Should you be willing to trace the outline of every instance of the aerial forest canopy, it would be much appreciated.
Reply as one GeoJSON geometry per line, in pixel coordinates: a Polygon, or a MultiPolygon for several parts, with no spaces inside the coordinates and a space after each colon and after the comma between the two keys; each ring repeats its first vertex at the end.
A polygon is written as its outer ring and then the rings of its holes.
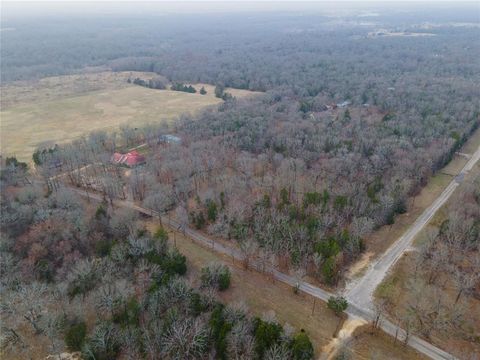
{"type": "MultiPolygon", "coordinates": [[[[155,151],[147,155],[145,174],[129,179],[132,193],[148,207],[163,211],[181,208],[187,212],[191,224],[212,234],[235,240],[248,253],[253,246],[275,255],[281,264],[296,267],[309,265],[323,282],[334,284],[339,280],[342,267],[356,258],[365,247],[364,237],[378,226],[394,223],[396,214],[407,211],[407,198],[418,193],[431,174],[443,167],[479,124],[479,59],[478,28],[467,26],[452,27],[441,23],[448,15],[439,10],[431,19],[383,15],[370,20],[379,25],[402,31],[405,36],[373,36],[371,26],[360,25],[357,17],[352,16],[340,24],[325,16],[265,15],[254,14],[248,18],[230,15],[224,17],[212,15],[199,19],[181,15],[182,32],[170,19],[160,22],[148,17],[125,19],[117,31],[109,30],[110,23],[90,20],[90,27],[73,27],[62,33],[52,34],[66,25],[63,20],[53,21],[37,32],[48,52],[39,48],[35,37],[25,39],[30,23],[5,34],[10,40],[4,54],[5,80],[75,71],[84,66],[110,67],[114,71],[152,71],[168,78],[173,86],[201,82],[216,85],[216,92],[228,87],[261,91],[265,94],[244,101],[230,97],[220,106],[192,117],[184,116],[174,129],[185,142],[162,150],[161,159],[155,151]],[[36,50],[28,60],[19,56],[28,46],[36,50]],[[78,38],[73,48],[64,46],[71,36],[78,38]]],[[[136,131],[124,129],[116,140],[108,141],[109,134],[99,134],[69,147],[94,148],[107,160],[115,141],[131,146],[154,141],[165,129],[154,126],[136,131]]],[[[67,163],[92,162],[86,157],[93,152],[70,149],[67,163]]],[[[469,15],[460,12],[457,17],[469,19],[469,15]]]]}
{"type": "MultiPolygon", "coordinates": [[[[168,124],[161,119],[149,124],[132,121],[111,131],[96,131],[72,141],[46,145],[35,150],[29,165],[10,155],[2,160],[1,183],[2,189],[1,288],[5,290],[6,348],[28,353],[24,332],[45,335],[54,350],[81,351],[84,358],[109,359],[123,355],[129,358],[204,359],[209,358],[312,359],[314,350],[307,335],[268,317],[254,318],[242,306],[222,303],[217,295],[230,287],[230,268],[214,263],[199,271],[201,285],[190,281],[186,257],[168,243],[168,233],[159,225],[156,232],[146,226],[143,216],[114,204],[133,204],[178,222],[178,232],[191,228],[207,237],[241,253],[247,269],[251,257],[279,270],[333,289],[344,281],[345,270],[369,248],[368,236],[383,226],[395,224],[398,215],[409,211],[410,198],[417,196],[433,175],[445,166],[480,124],[480,28],[475,14],[459,8],[455,13],[442,8],[431,12],[386,12],[336,17],[312,13],[266,13],[153,16],[57,17],[7,18],[2,28],[1,81],[7,86],[33,82],[49,76],[105,72],[130,76],[122,85],[153,94],[181,95],[185,113],[168,124]],[[189,99],[206,99],[210,96],[217,102],[192,114],[189,99]],[[96,195],[102,204],[87,201],[78,194],[96,195]],[[235,96],[237,89],[250,90],[247,97],[235,96]]],[[[478,224],[472,220],[470,243],[478,244],[478,224]]],[[[344,299],[333,306],[339,314],[348,307],[344,299]]],[[[448,239],[449,223],[437,239],[448,239]]],[[[472,210],[468,220],[479,213],[472,210]]]]}

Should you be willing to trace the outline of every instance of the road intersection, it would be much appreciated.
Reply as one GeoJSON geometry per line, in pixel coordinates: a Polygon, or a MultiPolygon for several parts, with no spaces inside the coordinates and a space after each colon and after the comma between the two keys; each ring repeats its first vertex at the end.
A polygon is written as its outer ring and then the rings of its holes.
{"type": "MultiPolygon", "coordinates": [[[[354,316],[371,322],[375,319],[376,315],[373,305],[373,293],[399,258],[411,247],[413,240],[439,209],[443,206],[463,180],[464,176],[469,172],[480,158],[480,146],[459,173],[432,204],[425,210],[409,228],[381,257],[372,264],[363,276],[347,286],[343,294],[347,299],[349,303],[346,313],[350,316],[354,316]]],[[[176,230],[182,228],[185,234],[194,241],[211,250],[239,261],[245,261],[244,254],[237,248],[214,240],[195,230],[185,227],[177,221],[154,211],[140,206],[130,201],[124,200],[114,200],[113,205],[132,209],[149,216],[161,219],[162,223],[176,230]]],[[[416,336],[410,335],[398,326],[383,317],[379,323],[379,327],[388,334],[402,340],[408,336],[408,345],[427,356],[436,360],[453,360],[454,356],[416,336]]],[[[249,260],[249,267],[257,271],[269,273],[276,279],[293,287],[297,287],[302,291],[325,302],[331,297],[337,295],[312,284],[302,281],[295,277],[279,271],[271,266],[256,260],[249,260]]],[[[85,197],[99,201],[104,201],[103,196],[73,187],[68,187],[73,191],[85,197]]]]}

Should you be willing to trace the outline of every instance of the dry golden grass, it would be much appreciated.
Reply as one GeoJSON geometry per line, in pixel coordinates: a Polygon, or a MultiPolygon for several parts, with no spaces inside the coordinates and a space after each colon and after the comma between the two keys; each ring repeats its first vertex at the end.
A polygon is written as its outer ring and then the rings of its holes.
{"type": "Polygon", "coordinates": [[[371,333],[371,325],[365,325],[356,329],[350,341],[346,345],[348,352],[355,354],[351,359],[362,360],[379,359],[400,360],[404,359],[415,360],[424,360],[429,359],[411,348],[400,343],[393,338],[381,332],[371,333]]]}
{"type": "MultiPolygon", "coordinates": [[[[19,83],[8,85],[2,88],[1,132],[1,150],[3,155],[16,155],[20,160],[28,161],[37,146],[44,144],[65,143],[95,130],[113,130],[126,123],[136,126],[163,121],[172,121],[183,113],[194,113],[206,107],[218,104],[222,101],[214,96],[214,86],[197,84],[198,91],[204,85],[207,91],[206,95],[195,94],[166,90],[155,90],[127,83],[128,78],[140,77],[144,79],[152,78],[155,74],[130,72],[116,73],[105,72],[94,74],[76,75],[47,78],[34,83],[19,83]]],[[[256,94],[246,90],[226,89],[238,98],[256,94]]]]}
{"type": "Polygon", "coordinates": [[[93,91],[112,89],[118,89],[130,86],[127,82],[128,78],[134,78],[139,77],[145,79],[149,79],[153,77],[154,73],[134,72],[112,72],[107,71],[103,72],[89,73],[70,75],[49,77],[37,80],[25,81],[19,81],[5,84],[1,88],[2,92],[1,105],[2,111],[18,105],[28,105],[34,103],[52,100],[57,100],[93,91]]]}

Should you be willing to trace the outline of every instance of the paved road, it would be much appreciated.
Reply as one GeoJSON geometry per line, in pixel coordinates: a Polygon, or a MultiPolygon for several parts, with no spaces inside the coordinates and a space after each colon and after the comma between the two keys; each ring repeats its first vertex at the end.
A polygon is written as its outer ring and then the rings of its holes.
{"type": "Polygon", "coordinates": [[[465,174],[469,172],[480,158],[480,146],[462,169],[458,175],[453,179],[441,194],[417,219],[403,235],[376,261],[371,264],[365,274],[360,278],[347,285],[345,294],[348,301],[362,309],[372,309],[372,297],[375,290],[385,277],[388,272],[403,254],[411,245],[414,239],[422,229],[450,197],[455,190],[464,179],[465,174]]]}
{"type": "MultiPolygon", "coordinates": [[[[260,272],[265,272],[272,275],[275,279],[291,286],[298,286],[300,290],[325,302],[332,296],[336,295],[304,281],[300,281],[294,277],[279,271],[266,264],[259,261],[249,260],[249,267],[260,272]]],[[[243,261],[244,257],[241,251],[236,248],[225,245],[205,236],[197,231],[189,228],[185,228],[185,233],[194,241],[205,247],[223,255],[233,258],[238,261],[243,261]]],[[[408,345],[429,357],[436,360],[452,360],[456,357],[415,336],[410,336],[408,345]]],[[[374,312],[368,307],[364,307],[360,306],[355,303],[351,303],[346,311],[347,314],[359,317],[371,322],[375,316],[374,312]]],[[[394,324],[383,318],[379,326],[383,331],[392,336],[397,337],[401,342],[405,337],[405,331],[394,324]]],[[[159,217],[160,215],[154,211],[139,206],[129,201],[123,200],[114,200],[114,205],[118,207],[126,207],[132,209],[149,216],[159,217]]],[[[97,194],[88,193],[84,190],[73,187],[68,187],[73,191],[85,197],[99,201],[103,201],[103,197],[97,194]]],[[[181,224],[176,221],[165,216],[161,216],[162,223],[167,225],[175,229],[181,229],[181,224]]]]}
{"type": "MultiPolygon", "coordinates": [[[[374,319],[375,315],[372,309],[372,295],[375,289],[381,282],[389,270],[410,246],[414,238],[449,198],[463,179],[465,174],[469,172],[480,158],[480,146],[461,171],[429,208],[425,210],[409,229],[388,249],[382,257],[372,264],[364,276],[350,286],[345,294],[350,304],[346,313],[370,321],[374,319]]],[[[276,279],[292,286],[298,286],[300,290],[324,301],[335,295],[318,287],[281,272],[262,262],[255,260],[249,260],[249,267],[261,272],[266,272],[270,274],[276,279]]],[[[223,255],[231,257],[238,261],[244,261],[244,254],[238,249],[213,240],[190,228],[185,228],[185,234],[201,245],[223,255]]],[[[456,359],[452,355],[415,336],[410,336],[408,345],[435,360],[456,359]]],[[[181,229],[181,224],[174,220],[148,209],[139,206],[130,201],[122,200],[115,200],[114,205],[120,207],[127,207],[149,216],[160,217],[163,223],[175,229],[181,229]]],[[[401,342],[407,334],[396,325],[383,318],[379,326],[385,333],[398,338],[401,342]]],[[[102,202],[103,197],[97,194],[88,193],[84,190],[72,187],[68,187],[79,195],[102,202]]]]}

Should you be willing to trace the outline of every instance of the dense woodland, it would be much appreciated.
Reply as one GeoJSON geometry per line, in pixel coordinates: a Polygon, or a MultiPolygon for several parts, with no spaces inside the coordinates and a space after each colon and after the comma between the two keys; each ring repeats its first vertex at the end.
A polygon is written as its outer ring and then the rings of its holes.
{"type": "MultiPolygon", "coordinates": [[[[115,69],[153,71],[167,76],[176,81],[222,82],[231,87],[264,90],[283,84],[293,85],[310,91],[310,95],[323,90],[346,97],[348,88],[351,97],[361,97],[358,89],[379,81],[389,85],[406,75],[416,73],[425,75],[415,79],[421,83],[426,78],[432,82],[434,76],[460,75],[467,79],[477,73],[478,44],[475,40],[479,32],[475,25],[452,27],[452,23],[478,23],[478,17],[473,7],[435,8],[427,6],[423,9],[379,9],[380,16],[356,16],[360,13],[337,17],[325,16],[317,11],[282,13],[263,13],[182,15],[158,17],[154,15],[120,17],[110,16],[26,18],[4,17],[2,37],[2,81],[7,81],[63,74],[89,67],[111,66],[115,69]],[[382,28],[395,30],[436,33],[436,37],[418,38],[411,37],[366,39],[368,32],[382,28]],[[422,24],[433,24],[433,28],[423,29],[422,24]]],[[[377,92],[383,93],[383,87],[378,87],[377,92]]]]}
{"type": "MultiPolygon", "coordinates": [[[[147,207],[162,212],[174,210],[191,225],[212,235],[235,241],[247,256],[258,249],[276,265],[304,270],[330,285],[336,285],[345,266],[365,249],[364,237],[377,227],[395,222],[395,215],[406,211],[409,197],[416,194],[431,176],[450,160],[453,154],[479,125],[480,65],[476,60],[480,55],[477,28],[438,26],[427,30],[436,36],[368,38],[367,31],[350,17],[340,26],[327,17],[264,16],[262,23],[258,14],[242,24],[234,16],[230,19],[234,25],[222,31],[215,31],[225,20],[220,20],[205,31],[185,31],[174,36],[173,29],[148,21],[129,37],[114,43],[121,47],[137,34],[136,55],[103,62],[114,70],[154,71],[168,78],[174,90],[191,91],[185,83],[205,82],[216,85],[215,94],[226,102],[195,117],[182,117],[172,129],[156,124],[143,129],[123,128],[115,134],[98,133],[56,152],[55,159],[71,170],[93,162],[108,163],[110,155],[118,146],[131,147],[148,142],[147,164],[128,179],[108,176],[113,169],[103,166],[104,179],[100,187],[114,196],[126,197],[128,193],[147,207]],[[263,91],[263,95],[240,101],[223,93],[225,86],[263,91]],[[155,49],[141,50],[154,39],[140,36],[150,25],[169,35],[155,49]],[[175,132],[182,140],[181,145],[159,146],[159,140],[166,132],[175,132]],[[305,24],[314,18],[315,25],[305,24]],[[334,25],[336,31],[326,31],[334,25]]],[[[376,17],[377,27],[390,22],[393,29],[426,32],[420,25],[429,19],[376,17]]],[[[200,20],[186,25],[202,28],[206,25],[200,20]]],[[[123,24],[129,30],[135,20],[123,24]]],[[[6,64],[12,64],[7,50],[6,64]]],[[[441,11],[436,16],[442,20],[445,15],[441,11]]]]}
{"type": "Polygon", "coordinates": [[[43,187],[27,186],[4,188],[2,200],[1,278],[2,354],[7,357],[14,355],[36,358],[65,351],[82,353],[84,359],[111,359],[119,357],[127,359],[205,359],[209,358],[260,359],[312,359],[313,348],[306,333],[296,331],[289,325],[282,327],[270,312],[262,318],[251,318],[244,304],[239,303],[226,306],[218,302],[215,292],[226,290],[230,284],[230,271],[225,265],[213,264],[203,268],[197,287],[186,279],[186,258],[167,244],[168,233],[160,227],[153,235],[145,229],[137,213],[132,210],[108,209],[108,204],[95,205],[86,203],[68,189],[45,194],[43,187]]]}
{"type": "MultiPolygon", "coordinates": [[[[107,359],[121,354],[130,358],[225,358],[308,359],[313,355],[307,335],[283,328],[271,319],[251,319],[242,308],[217,303],[214,293],[227,286],[228,271],[216,265],[203,271],[201,287],[185,282],[185,257],[169,247],[163,230],[153,235],[141,227],[136,214],[112,208],[113,199],[126,199],[175,218],[183,224],[239,247],[247,259],[260,256],[274,267],[310,275],[333,287],[342,279],[342,270],[366,249],[366,236],[381,225],[394,223],[396,215],[407,211],[409,197],[418,193],[432,175],[446,164],[480,123],[480,48],[478,27],[447,25],[451,21],[476,22],[468,12],[449,13],[440,10],[421,16],[406,12],[367,18],[372,24],[364,26],[355,15],[340,20],[320,15],[254,14],[248,17],[235,15],[156,19],[152,17],[112,19],[49,19],[11,20],[2,45],[2,81],[8,81],[81,71],[84,67],[122,71],[152,71],[163,77],[157,81],[131,80],[160,92],[164,87],[194,93],[193,87],[185,85],[200,82],[215,85],[215,95],[225,101],[194,116],[183,116],[173,125],[159,123],[140,128],[123,126],[114,133],[96,132],[68,144],[36,151],[33,158],[37,173],[48,192],[26,185],[27,167],[10,158],[2,172],[2,280],[3,316],[8,316],[6,347],[13,351],[27,351],[29,334],[41,334],[55,351],[65,348],[82,351],[86,358],[107,359]],[[144,144],[145,165],[129,169],[111,165],[111,154],[144,144]],[[62,185],[62,181],[104,194],[104,205],[92,210],[62,185]],[[392,30],[433,33],[427,37],[367,37],[369,31],[386,27],[392,30]],[[227,87],[255,90],[263,93],[241,101],[223,91],[227,87]],[[178,144],[164,141],[167,133],[182,138],[178,144]],[[421,25],[427,22],[438,24],[425,30],[421,25]]],[[[464,219],[447,221],[435,240],[478,254],[478,200],[464,219]],[[469,238],[450,241],[460,225],[469,238]]],[[[423,250],[423,265],[442,271],[444,255],[453,253],[448,245],[423,250]]],[[[457,303],[470,288],[459,286],[457,303]]],[[[464,267],[452,258],[451,266],[461,272],[464,267]]],[[[468,279],[460,276],[459,284],[470,283],[468,279]]]]}

